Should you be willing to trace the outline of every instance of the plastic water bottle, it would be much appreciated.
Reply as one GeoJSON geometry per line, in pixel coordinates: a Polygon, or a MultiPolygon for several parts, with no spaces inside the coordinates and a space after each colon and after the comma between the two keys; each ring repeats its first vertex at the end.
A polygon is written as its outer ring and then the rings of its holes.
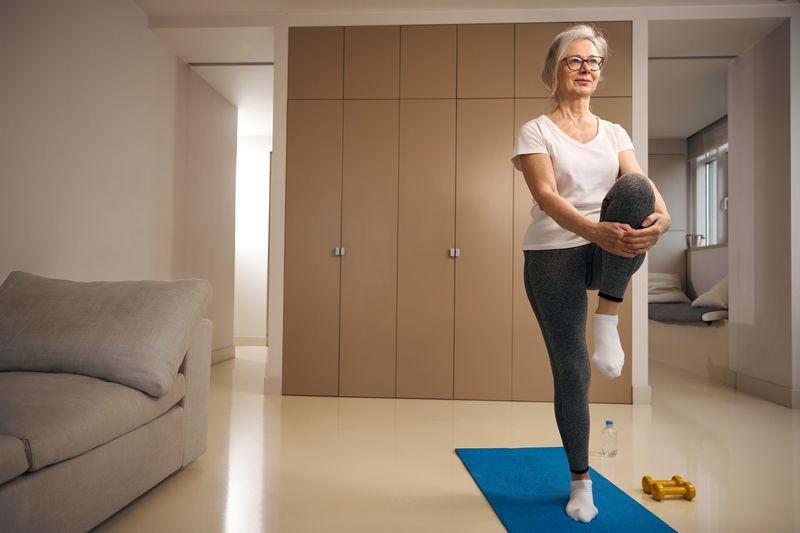
{"type": "Polygon", "coordinates": [[[601,451],[603,456],[612,458],[617,456],[617,431],[614,427],[613,420],[606,420],[606,425],[602,432],[602,447],[601,451]]]}

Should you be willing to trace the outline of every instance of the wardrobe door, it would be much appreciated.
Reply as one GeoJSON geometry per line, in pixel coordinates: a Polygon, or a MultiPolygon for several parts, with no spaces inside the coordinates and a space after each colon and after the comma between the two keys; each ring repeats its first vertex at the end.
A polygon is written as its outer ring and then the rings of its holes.
{"type": "MultiPolygon", "coordinates": [[[[539,325],[531,308],[524,285],[524,256],[521,243],[531,221],[531,209],[534,203],[531,193],[521,172],[514,169],[514,218],[513,259],[514,267],[513,296],[513,399],[531,401],[553,401],[553,383],[549,359],[539,325]]],[[[524,123],[550,111],[553,107],[552,102],[547,98],[515,99],[515,135],[524,123]]]]}
{"type": "Polygon", "coordinates": [[[471,24],[458,26],[458,47],[457,98],[495,98],[514,97],[514,24],[471,24]]]}
{"type": "Polygon", "coordinates": [[[456,98],[456,89],[457,27],[453,25],[437,25],[433,26],[402,26],[401,31],[401,77],[400,98],[456,98]]]}
{"type": "Polygon", "coordinates": [[[532,23],[515,25],[515,49],[514,53],[515,69],[515,97],[540,97],[544,98],[548,97],[548,90],[541,79],[541,75],[550,45],[555,36],[572,25],[571,23],[556,22],[558,23],[532,23]]]}
{"type": "Polygon", "coordinates": [[[632,138],[632,103],[630,97],[593,97],[590,104],[592,112],[601,118],[611,122],[621,124],[632,138]]]}
{"type": "Polygon", "coordinates": [[[344,111],[342,225],[342,246],[346,249],[342,261],[341,293],[340,396],[395,397],[397,291],[398,115],[399,100],[344,100],[344,111]]]}
{"type": "MultiPolygon", "coordinates": [[[[632,296],[631,286],[629,285],[622,304],[619,309],[618,331],[625,354],[625,364],[621,376],[614,380],[610,380],[594,369],[589,395],[590,402],[613,403],[632,403],[632,308],[631,304],[632,296]]],[[[623,125],[631,136],[633,132],[625,123],[630,121],[632,103],[630,98],[592,98],[592,104],[594,112],[603,119],[623,125]]],[[[589,296],[589,303],[586,334],[590,355],[593,351],[593,337],[591,329],[591,317],[596,309],[598,300],[597,291],[590,291],[589,296]]]]}
{"type": "Polygon", "coordinates": [[[397,396],[411,398],[453,398],[453,350],[455,258],[450,257],[448,251],[455,246],[455,148],[456,100],[400,100],[400,171],[398,295],[397,396]]]}
{"type": "Polygon", "coordinates": [[[601,81],[595,93],[593,98],[611,96],[632,96],[632,21],[604,21],[595,23],[604,35],[608,43],[610,50],[608,59],[603,68],[601,81]]]}
{"type": "Polygon", "coordinates": [[[340,27],[295,27],[289,29],[288,84],[288,99],[341,99],[343,92],[343,43],[344,29],[340,27]]]}
{"type": "Polygon", "coordinates": [[[513,176],[510,154],[513,138],[513,99],[472,99],[457,101],[457,150],[456,247],[460,249],[460,257],[456,258],[455,339],[455,397],[459,399],[511,399],[512,391],[512,245],[513,223],[513,176]]]}
{"type": "Polygon", "coordinates": [[[400,54],[400,28],[396,26],[359,26],[345,28],[344,67],[344,99],[399,98],[400,54]]]}
{"type": "Polygon", "coordinates": [[[339,337],[339,294],[340,260],[333,252],[340,242],[341,217],[342,100],[288,100],[285,252],[283,394],[338,395],[339,337]]]}

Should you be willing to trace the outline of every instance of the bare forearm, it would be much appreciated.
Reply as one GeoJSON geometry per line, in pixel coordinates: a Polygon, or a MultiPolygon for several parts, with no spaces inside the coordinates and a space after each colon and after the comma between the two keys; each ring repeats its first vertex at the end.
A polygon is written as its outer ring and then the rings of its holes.
{"type": "Polygon", "coordinates": [[[552,193],[548,193],[541,196],[537,202],[544,212],[548,215],[561,227],[585,239],[593,242],[596,223],[587,218],[581,213],[569,202],[557,194],[552,193]]]}

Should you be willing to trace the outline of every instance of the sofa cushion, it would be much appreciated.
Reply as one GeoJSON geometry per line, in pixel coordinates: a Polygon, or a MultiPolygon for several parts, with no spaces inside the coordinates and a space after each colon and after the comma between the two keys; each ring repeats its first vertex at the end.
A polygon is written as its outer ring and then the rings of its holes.
{"type": "Polygon", "coordinates": [[[26,470],[34,471],[54,463],[77,456],[145,424],[161,415],[178,402],[185,395],[185,381],[179,374],[171,391],[157,399],[130,387],[82,375],[29,372],[0,372],[0,434],[17,437],[25,443],[27,458],[26,470]]]}
{"type": "Polygon", "coordinates": [[[28,462],[25,447],[22,441],[18,438],[6,435],[0,435],[0,485],[9,480],[13,479],[28,470],[28,462]]]}
{"type": "Polygon", "coordinates": [[[170,390],[189,342],[192,329],[201,317],[210,294],[210,283],[204,280],[109,282],[78,282],[51,279],[16,271],[11,273],[0,288],[0,371],[38,371],[83,374],[130,386],[154,396],[161,396],[170,390]]]}

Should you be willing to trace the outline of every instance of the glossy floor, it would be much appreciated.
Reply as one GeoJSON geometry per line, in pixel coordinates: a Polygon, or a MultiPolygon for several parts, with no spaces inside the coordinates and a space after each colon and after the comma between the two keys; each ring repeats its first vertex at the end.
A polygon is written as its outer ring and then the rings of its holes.
{"type": "MultiPolygon", "coordinates": [[[[237,358],[212,368],[208,452],[184,471],[175,474],[101,525],[97,531],[110,532],[400,532],[492,532],[504,529],[453,451],[456,447],[560,446],[550,403],[290,397],[263,396],[265,348],[239,348],[237,358]]],[[[592,404],[591,450],[598,451],[603,420],[613,418],[619,430],[619,456],[608,460],[594,453],[589,464],[680,532],[800,532],[800,515],[795,507],[800,503],[800,410],[787,409],[655,362],[651,364],[652,406],[592,404]],[[695,484],[699,495],[691,502],[680,500],[656,502],[642,492],[640,482],[644,474],[664,479],[678,473],[695,484]]]]}

